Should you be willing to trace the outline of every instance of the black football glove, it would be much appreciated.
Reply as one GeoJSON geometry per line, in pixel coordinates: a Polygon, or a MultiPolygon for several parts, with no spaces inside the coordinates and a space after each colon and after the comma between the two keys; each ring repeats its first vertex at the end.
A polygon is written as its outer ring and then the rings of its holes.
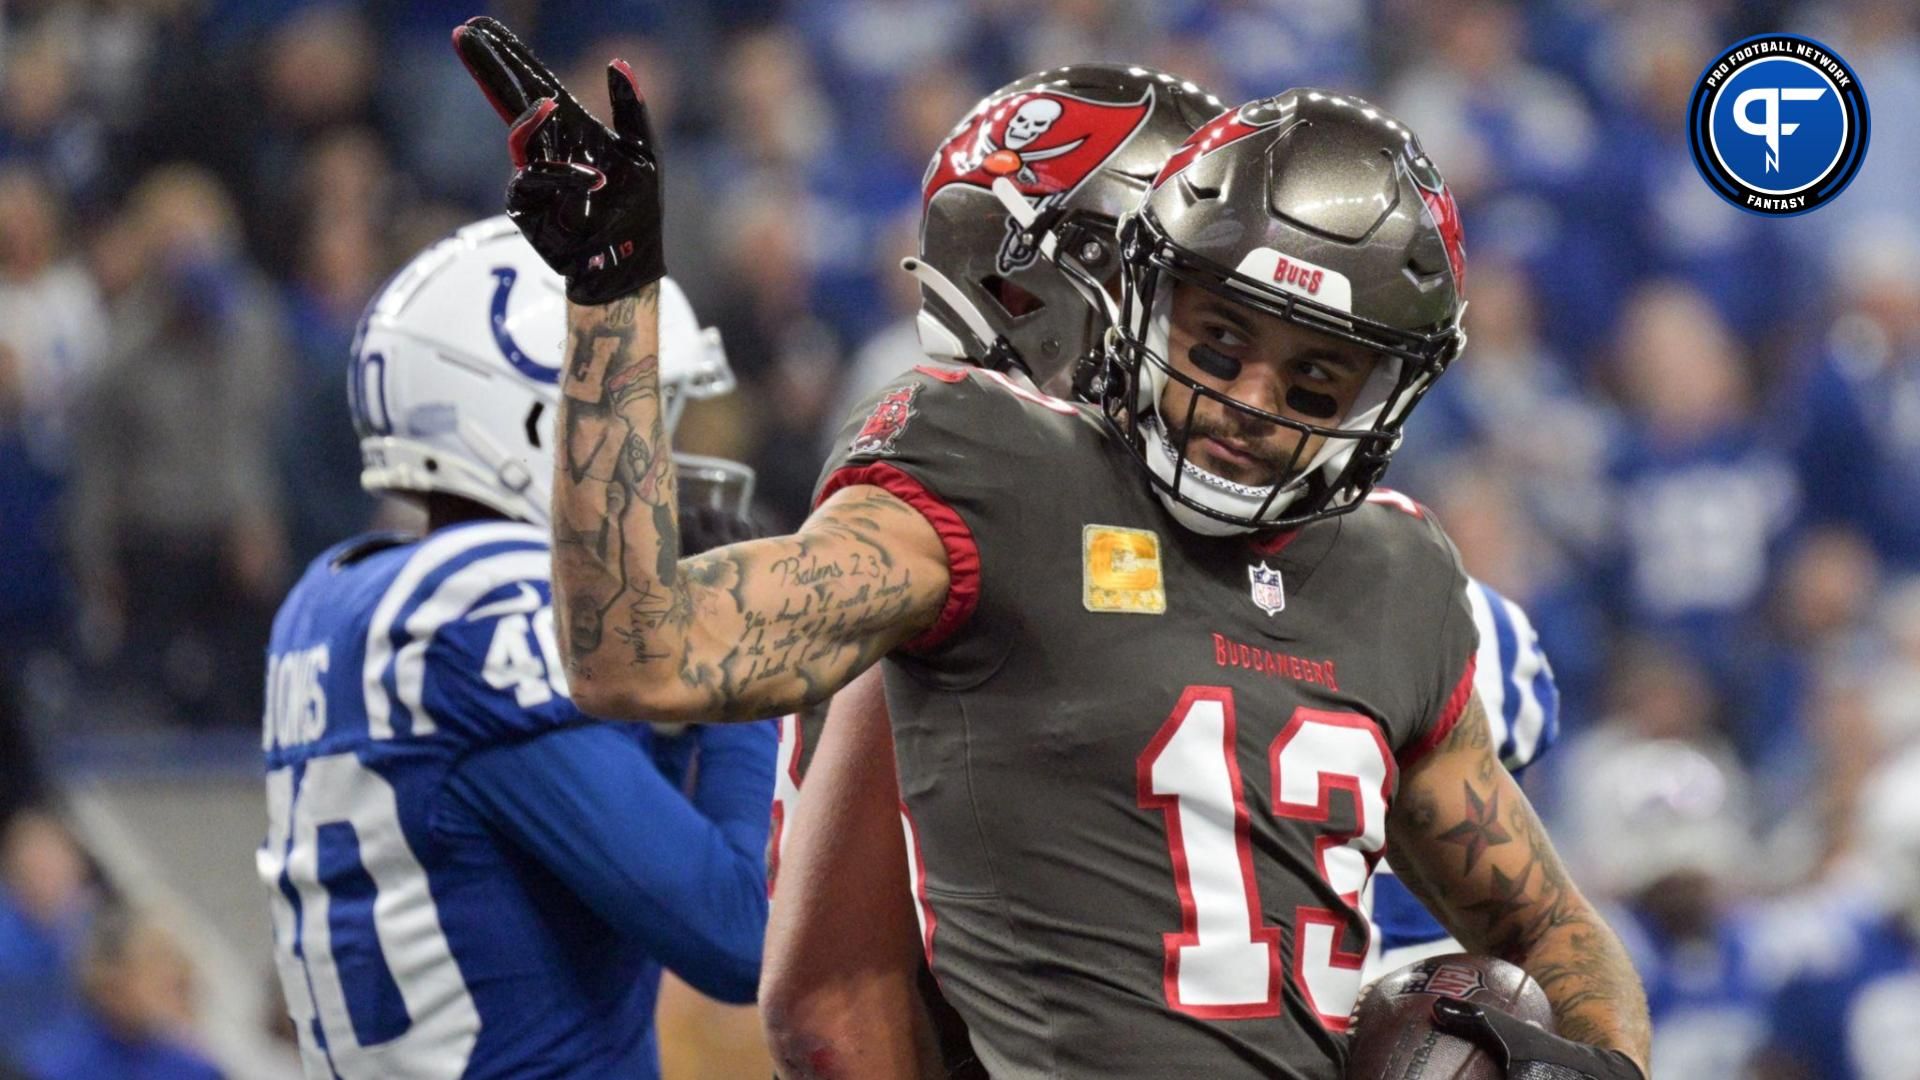
{"type": "Polygon", "coordinates": [[[516,171],[507,189],[507,213],[543,259],[566,279],[568,298],[582,305],[602,305],[634,293],[663,276],[661,182],[657,148],[631,69],[623,60],[612,61],[607,73],[614,123],[611,129],[593,117],[501,22],[478,16],[453,31],[455,50],[503,119],[509,121],[508,148],[516,171]]]}
{"type": "Polygon", "coordinates": [[[1474,1042],[1503,1064],[1507,1080],[1647,1080],[1637,1065],[1623,1053],[1567,1040],[1501,1011],[1449,998],[1442,998],[1433,1004],[1433,1018],[1439,1029],[1474,1042]]]}

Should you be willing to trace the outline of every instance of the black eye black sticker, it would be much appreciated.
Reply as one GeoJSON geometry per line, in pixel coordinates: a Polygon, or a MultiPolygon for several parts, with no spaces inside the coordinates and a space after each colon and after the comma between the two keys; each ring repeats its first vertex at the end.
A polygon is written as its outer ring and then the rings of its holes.
{"type": "Polygon", "coordinates": [[[1297,387],[1288,389],[1286,400],[1289,407],[1296,412],[1315,419],[1330,419],[1335,416],[1337,409],[1337,401],[1331,396],[1297,387]]]}
{"type": "Polygon", "coordinates": [[[1232,358],[1205,343],[1197,343],[1190,348],[1189,358],[1193,365],[1203,373],[1213,378],[1230,382],[1238,377],[1242,369],[1241,362],[1232,358]]]}

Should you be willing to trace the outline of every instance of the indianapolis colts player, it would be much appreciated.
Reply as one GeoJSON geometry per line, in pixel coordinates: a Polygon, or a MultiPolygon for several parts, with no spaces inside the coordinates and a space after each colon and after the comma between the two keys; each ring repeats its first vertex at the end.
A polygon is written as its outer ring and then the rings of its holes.
{"type": "MultiPolygon", "coordinates": [[[[349,394],[370,491],[406,494],[428,509],[427,536],[368,535],[334,546],[306,569],[273,624],[263,740],[269,829],[256,861],[271,902],[277,965],[309,1078],[657,1077],[653,1014],[662,966],[709,995],[733,1003],[753,1000],[767,907],[764,861],[776,735],[770,723],[666,730],[598,722],[575,709],[555,650],[547,527],[565,307],[562,283],[504,216],[467,227],[419,255],[371,302],[352,353],[349,394]]],[[[701,330],[679,289],[662,282],[660,364],[670,423],[686,400],[727,392],[733,381],[715,333],[701,330]]],[[[743,506],[750,470],[710,460],[682,463],[683,476],[719,479],[681,520],[693,548],[745,537],[739,517],[713,512],[728,497],[743,506]]]]}
{"type": "MultiPolygon", "coordinates": [[[[1500,760],[1516,777],[1553,744],[1559,733],[1559,691],[1531,620],[1520,606],[1477,579],[1469,579],[1467,594],[1479,637],[1474,679],[1475,690],[1486,710],[1491,739],[1498,748],[1500,760]]],[[[1372,919],[1372,935],[1362,977],[1365,982],[1427,957],[1461,951],[1461,947],[1393,873],[1389,861],[1383,860],[1371,880],[1362,905],[1372,919]]]]}

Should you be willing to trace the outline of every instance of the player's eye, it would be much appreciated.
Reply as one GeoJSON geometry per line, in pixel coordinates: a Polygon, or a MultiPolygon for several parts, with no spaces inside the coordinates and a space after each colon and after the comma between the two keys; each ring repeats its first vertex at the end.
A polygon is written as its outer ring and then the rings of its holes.
{"type": "Polygon", "coordinates": [[[1295,362],[1294,368],[1295,373],[1315,382],[1328,382],[1333,380],[1335,376],[1333,370],[1326,365],[1316,360],[1304,359],[1295,362]]]}
{"type": "Polygon", "coordinates": [[[1232,328],[1218,324],[1208,324],[1203,330],[1212,343],[1229,348],[1239,348],[1250,344],[1247,338],[1232,328]]]}

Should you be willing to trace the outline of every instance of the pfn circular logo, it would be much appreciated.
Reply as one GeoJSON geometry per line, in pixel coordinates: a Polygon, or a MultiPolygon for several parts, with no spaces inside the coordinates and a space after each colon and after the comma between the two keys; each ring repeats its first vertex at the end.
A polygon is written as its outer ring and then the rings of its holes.
{"type": "Polygon", "coordinates": [[[1793,34],[1766,34],[1735,42],[1706,66],[1688,106],[1692,156],[1705,181],[1724,199],[1749,212],[1772,216],[1791,216],[1810,211],[1838,196],[1857,174],[1868,147],[1869,115],[1865,94],[1852,67],[1819,41],[1793,34]]]}

